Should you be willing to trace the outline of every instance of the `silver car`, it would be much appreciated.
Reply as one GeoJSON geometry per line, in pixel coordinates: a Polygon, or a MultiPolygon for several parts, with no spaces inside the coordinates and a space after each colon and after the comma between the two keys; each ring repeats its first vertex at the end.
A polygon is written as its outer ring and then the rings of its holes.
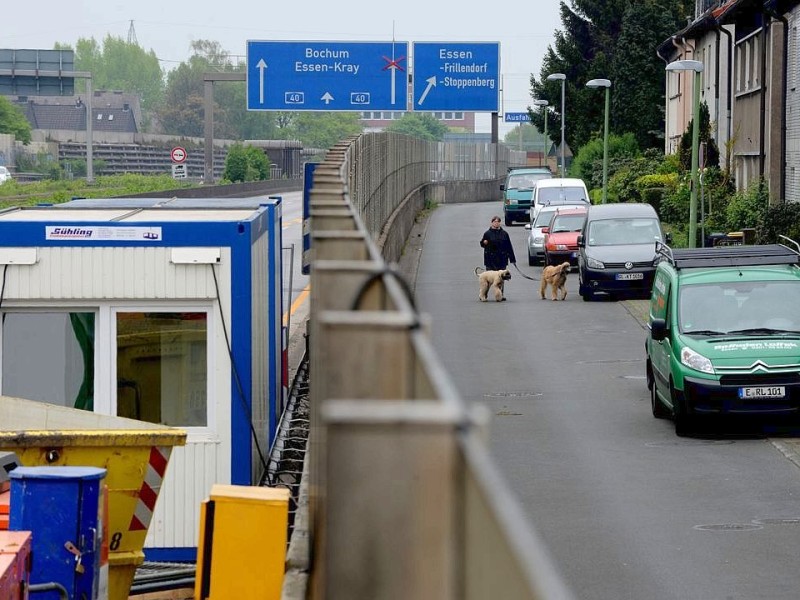
{"type": "Polygon", "coordinates": [[[10,181],[12,178],[10,171],[5,167],[4,166],[0,166],[0,184],[1,184],[7,181],[10,181]]]}

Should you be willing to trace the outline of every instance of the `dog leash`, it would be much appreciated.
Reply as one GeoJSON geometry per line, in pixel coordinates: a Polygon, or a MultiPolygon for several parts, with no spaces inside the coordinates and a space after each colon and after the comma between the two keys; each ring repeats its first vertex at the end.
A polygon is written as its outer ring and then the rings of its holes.
{"type": "Polygon", "coordinates": [[[523,278],[534,281],[540,281],[540,279],[532,277],[529,276],[524,274],[519,268],[516,263],[511,263],[513,264],[515,268],[523,278]]]}

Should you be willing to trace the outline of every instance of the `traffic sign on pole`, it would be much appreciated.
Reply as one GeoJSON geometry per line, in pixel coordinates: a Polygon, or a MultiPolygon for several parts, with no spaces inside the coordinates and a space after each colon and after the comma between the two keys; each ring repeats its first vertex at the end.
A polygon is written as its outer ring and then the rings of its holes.
{"type": "Polygon", "coordinates": [[[413,111],[469,111],[498,112],[499,84],[499,62],[500,52],[499,43],[485,43],[427,42],[413,44],[414,78],[413,89],[414,93],[413,111]]]}
{"type": "Polygon", "coordinates": [[[407,106],[408,90],[407,64],[408,42],[325,42],[247,41],[247,110],[318,111],[355,111],[382,110],[405,111],[407,106]]]}
{"type": "Polygon", "coordinates": [[[504,117],[504,121],[507,122],[519,123],[520,122],[530,122],[530,114],[527,112],[506,112],[504,117]]]}
{"type": "Polygon", "coordinates": [[[182,163],[186,161],[187,157],[187,153],[184,147],[174,147],[171,151],[171,158],[172,162],[177,163],[182,163]]]}

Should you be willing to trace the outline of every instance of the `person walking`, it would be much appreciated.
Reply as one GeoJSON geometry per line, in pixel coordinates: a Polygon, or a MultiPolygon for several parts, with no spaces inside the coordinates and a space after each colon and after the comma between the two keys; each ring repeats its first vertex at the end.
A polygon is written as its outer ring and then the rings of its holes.
{"type": "Polygon", "coordinates": [[[480,243],[484,250],[484,265],[487,270],[502,270],[507,268],[508,263],[516,264],[516,260],[512,244],[509,235],[505,230],[501,228],[501,218],[496,215],[492,217],[490,228],[483,234],[480,243]]]}

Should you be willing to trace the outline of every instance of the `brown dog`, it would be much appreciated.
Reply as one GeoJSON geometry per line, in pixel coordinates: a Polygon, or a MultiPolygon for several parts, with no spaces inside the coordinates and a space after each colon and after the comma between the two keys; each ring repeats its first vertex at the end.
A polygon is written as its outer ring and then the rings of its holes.
{"type": "Polygon", "coordinates": [[[497,302],[505,301],[506,299],[503,294],[505,281],[510,280],[511,276],[509,269],[490,271],[484,271],[479,273],[477,268],[476,273],[479,279],[479,300],[483,302],[487,302],[487,295],[490,288],[494,286],[494,295],[497,302]]]}
{"type": "Polygon", "coordinates": [[[558,300],[558,290],[562,290],[563,295],[560,300],[565,300],[567,293],[565,285],[567,279],[567,275],[570,270],[570,264],[568,261],[556,266],[548,266],[543,268],[540,287],[540,293],[541,299],[545,299],[546,289],[549,284],[552,289],[552,301],[558,300]]]}

